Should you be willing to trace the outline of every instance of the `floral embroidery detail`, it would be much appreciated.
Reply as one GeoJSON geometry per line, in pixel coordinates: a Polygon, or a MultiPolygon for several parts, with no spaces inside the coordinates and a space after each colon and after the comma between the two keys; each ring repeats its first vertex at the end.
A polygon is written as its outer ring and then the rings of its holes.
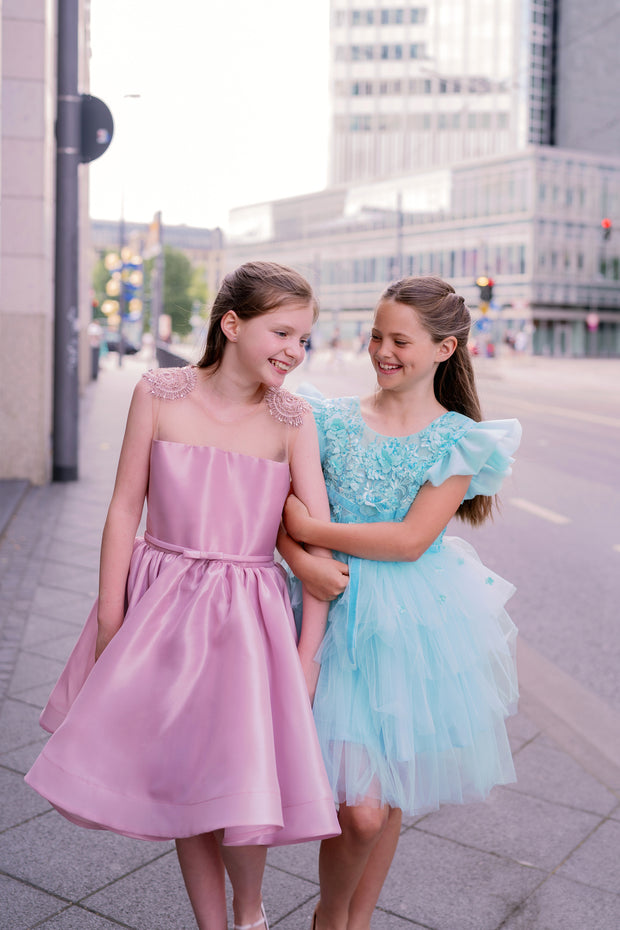
{"type": "Polygon", "coordinates": [[[494,583],[494,579],[490,576],[485,579],[485,584],[489,585],[493,585],[494,583]]]}
{"type": "Polygon", "coordinates": [[[297,428],[302,425],[305,414],[311,411],[311,407],[309,403],[302,398],[291,393],[283,389],[271,388],[266,393],[265,398],[270,413],[278,421],[297,428]]]}
{"type": "MultiPolygon", "coordinates": [[[[390,437],[379,434],[367,427],[361,415],[357,397],[313,400],[314,413],[321,440],[322,460],[333,520],[339,522],[359,522],[398,521],[403,519],[425,478],[429,468],[449,453],[462,436],[470,430],[473,421],[458,413],[448,412],[418,433],[405,437],[390,437]]],[[[437,550],[441,548],[441,536],[430,548],[437,550]]]]}
{"type": "Polygon", "coordinates": [[[442,594],[443,595],[439,595],[438,598],[439,602],[443,604],[444,603],[447,601],[447,596],[442,594]]]}
{"type": "Polygon", "coordinates": [[[150,387],[150,393],[159,398],[169,400],[176,400],[185,397],[195,388],[197,381],[197,372],[193,365],[179,368],[152,369],[141,375],[150,387]]]}

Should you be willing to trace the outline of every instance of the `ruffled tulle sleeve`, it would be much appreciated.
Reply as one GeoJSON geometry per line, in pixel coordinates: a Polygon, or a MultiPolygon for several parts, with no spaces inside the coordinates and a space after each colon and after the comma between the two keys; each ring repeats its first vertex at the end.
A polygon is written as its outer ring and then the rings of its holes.
{"type": "Polygon", "coordinates": [[[314,385],[309,382],[303,382],[297,388],[296,393],[310,404],[318,432],[321,461],[323,460],[325,445],[325,427],[326,405],[326,398],[314,385]]]}
{"type": "Polygon", "coordinates": [[[478,495],[492,495],[498,492],[505,478],[511,474],[511,467],[514,461],[513,455],[520,443],[522,430],[519,421],[514,419],[477,422],[472,421],[471,426],[426,472],[424,480],[436,486],[440,485],[449,477],[469,474],[473,476],[465,498],[470,499],[478,495]]]}

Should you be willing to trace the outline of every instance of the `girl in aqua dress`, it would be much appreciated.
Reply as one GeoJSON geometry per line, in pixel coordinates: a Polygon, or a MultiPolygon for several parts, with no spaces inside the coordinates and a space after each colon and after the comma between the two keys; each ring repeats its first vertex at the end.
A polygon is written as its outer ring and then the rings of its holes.
{"type": "MultiPolygon", "coordinates": [[[[377,391],[368,398],[312,399],[333,522],[312,517],[294,496],[285,505],[285,528],[297,541],[334,549],[350,584],[330,607],[327,632],[316,658],[320,668],[313,709],[322,751],[339,813],[342,836],[322,841],[319,862],[321,897],[313,918],[313,930],[367,930],[397,845],[402,815],[428,812],[444,804],[484,800],[493,786],[516,780],[504,720],[516,708],[515,629],[503,607],[515,588],[483,565],[466,541],[443,535],[453,515],[477,526],[491,516],[494,496],[508,474],[521,434],[517,420],[483,421],[467,345],[471,319],[462,297],[437,276],[405,278],[388,287],[377,306],[368,349],[377,377],[377,391]]],[[[281,548],[293,571],[311,585],[331,586],[337,565],[300,554],[292,542],[284,540],[281,548]]]]}
{"type": "Polygon", "coordinates": [[[328,605],[307,597],[304,605],[308,621],[297,647],[284,573],[274,561],[274,548],[289,484],[317,515],[330,515],[319,460],[316,430],[308,404],[281,388],[286,374],[301,363],[317,310],[311,288],[298,273],[273,263],[257,262],[244,265],[225,277],[212,309],[205,353],[197,366],[147,372],[134,390],[113,494],[103,534],[98,601],[40,720],[53,735],[25,779],[67,818],[80,825],[150,840],[175,839],[184,879],[200,930],[226,930],[225,873],[232,883],[235,927],[268,930],[260,893],[267,846],[317,839],[340,832],[315,732],[307,684],[313,678],[313,658],[324,631],[328,605]],[[146,497],[147,515],[145,538],[134,539],[146,497]]]}

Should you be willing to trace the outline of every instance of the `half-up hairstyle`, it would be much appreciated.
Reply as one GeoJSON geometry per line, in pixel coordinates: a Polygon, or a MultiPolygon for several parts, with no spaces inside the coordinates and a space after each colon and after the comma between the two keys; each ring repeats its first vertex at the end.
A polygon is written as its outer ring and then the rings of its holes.
{"type": "MultiPolygon", "coordinates": [[[[407,277],[390,284],[382,294],[381,300],[390,299],[409,306],[416,312],[422,325],[426,329],[434,343],[439,343],[449,337],[455,337],[457,341],[456,349],[448,359],[440,363],[436,371],[434,381],[434,391],[437,401],[448,410],[459,412],[478,422],[482,419],[481,407],[475,383],[475,377],[469,351],[467,347],[471,325],[471,317],[463,297],[459,296],[451,285],[439,277],[430,275],[407,277]]],[[[463,501],[456,514],[459,518],[474,525],[482,524],[492,513],[494,498],[490,496],[478,495],[472,499],[463,501]]]]}
{"type": "Polygon", "coordinates": [[[318,305],[311,287],[302,275],[290,268],[273,262],[256,261],[245,263],[224,277],[211,311],[205,347],[197,367],[218,369],[228,340],[221,329],[221,321],[227,312],[234,311],[239,319],[247,320],[275,309],[289,302],[298,301],[313,304],[315,322],[318,315],[318,305]]]}

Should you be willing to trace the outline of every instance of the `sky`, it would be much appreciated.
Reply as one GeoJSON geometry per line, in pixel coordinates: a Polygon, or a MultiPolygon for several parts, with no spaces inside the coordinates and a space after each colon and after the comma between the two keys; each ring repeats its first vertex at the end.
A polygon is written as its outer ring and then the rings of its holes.
{"type": "Polygon", "coordinates": [[[147,222],[161,210],[163,223],[226,228],[230,208],[323,189],[327,181],[329,0],[91,0],[90,93],[107,103],[115,120],[114,137],[107,151],[90,165],[90,215],[98,219],[119,219],[122,209],[126,220],[147,222]]]}

